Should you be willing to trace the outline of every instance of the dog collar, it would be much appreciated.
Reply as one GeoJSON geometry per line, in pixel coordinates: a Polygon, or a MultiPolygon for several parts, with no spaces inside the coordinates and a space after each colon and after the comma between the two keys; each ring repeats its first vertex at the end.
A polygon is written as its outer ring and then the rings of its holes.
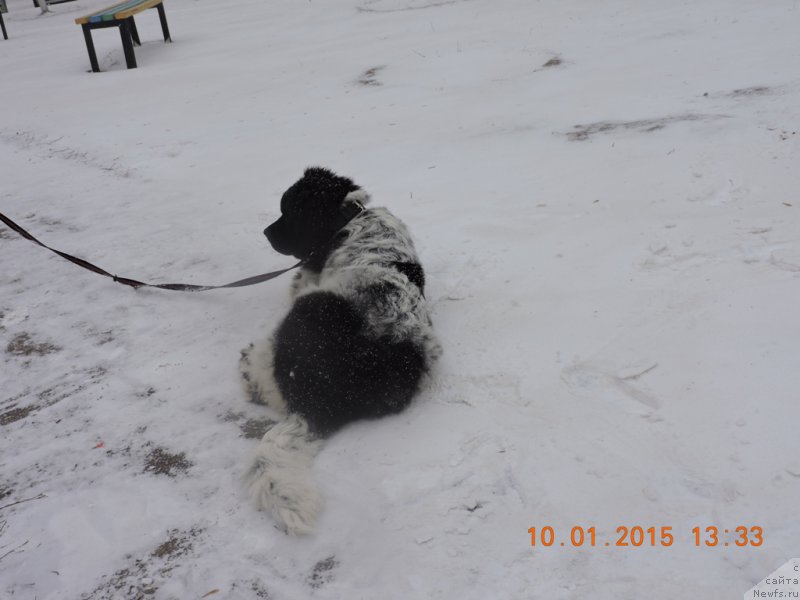
{"type": "Polygon", "coordinates": [[[367,210],[360,200],[351,198],[341,207],[339,215],[330,238],[323,246],[314,248],[302,262],[303,266],[309,266],[317,264],[319,269],[321,269],[320,256],[326,255],[337,236],[352,220],[367,210]]]}
{"type": "Polygon", "coordinates": [[[366,210],[365,206],[358,200],[350,200],[341,207],[340,214],[335,226],[334,236],[353,220],[354,218],[358,216],[366,210]]]}

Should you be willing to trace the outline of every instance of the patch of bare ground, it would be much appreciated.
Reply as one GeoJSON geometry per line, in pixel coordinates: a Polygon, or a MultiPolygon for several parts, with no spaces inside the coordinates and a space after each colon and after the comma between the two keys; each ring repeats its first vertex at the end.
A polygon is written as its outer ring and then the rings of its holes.
{"type": "Polygon", "coordinates": [[[95,340],[96,345],[104,345],[111,342],[115,340],[114,334],[112,330],[107,330],[91,329],[89,333],[95,340]]]}
{"type": "Polygon", "coordinates": [[[307,580],[308,585],[313,589],[317,589],[334,580],[334,573],[336,568],[339,564],[334,555],[333,555],[317,562],[307,580]]]}
{"type": "Polygon", "coordinates": [[[152,556],[159,558],[175,558],[186,555],[192,548],[192,540],[202,531],[198,528],[194,528],[186,532],[175,529],[170,531],[168,539],[157,547],[152,553],[152,556]]]}
{"type": "Polygon", "coordinates": [[[135,559],[131,556],[126,557],[133,562],[128,566],[115,572],[113,575],[104,577],[102,582],[93,590],[80,596],[81,600],[115,600],[124,598],[126,600],[148,600],[154,598],[160,587],[172,572],[180,563],[179,559],[189,554],[193,548],[193,541],[203,532],[200,527],[184,531],[176,529],[169,531],[167,539],[145,556],[135,559]]]}
{"type": "Polygon", "coordinates": [[[179,474],[184,473],[193,465],[190,461],[186,459],[185,453],[171,453],[160,447],[156,447],[148,453],[145,459],[145,465],[144,472],[159,475],[165,475],[171,477],[175,477],[179,474]]]}
{"type": "Polygon", "coordinates": [[[730,90],[713,92],[707,92],[703,93],[703,97],[744,99],[761,96],[772,95],[780,93],[780,88],[761,85],[757,85],[730,90]]]}
{"type": "Polygon", "coordinates": [[[254,593],[256,598],[260,600],[269,600],[270,596],[267,590],[262,586],[264,585],[257,581],[250,581],[250,590],[254,593]]]}
{"type": "Polygon", "coordinates": [[[0,426],[4,426],[21,420],[25,418],[30,414],[41,408],[36,405],[29,405],[24,407],[15,407],[0,414],[0,426]]]}
{"type": "Polygon", "coordinates": [[[267,431],[277,422],[268,418],[251,418],[240,424],[241,436],[247,439],[261,439],[267,431]]]}
{"type": "Polygon", "coordinates": [[[91,368],[81,370],[76,373],[80,377],[80,381],[60,382],[39,392],[35,393],[36,402],[25,406],[19,406],[18,399],[31,395],[30,391],[12,398],[0,402],[0,426],[4,426],[24,419],[40,409],[52,406],[86,389],[88,385],[100,383],[108,372],[103,366],[96,366],[91,368]]]}
{"type": "Polygon", "coordinates": [[[679,122],[708,121],[721,118],[721,115],[708,115],[690,113],[679,115],[674,115],[657,118],[628,121],[602,121],[585,125],[575,125],[574,130],[565,134],[570,141],[582,141],[587,140],[593,135],[621,130],[636,131],[642,133],[653,132],[679,122]]]}
{"type": "Polygon", "coordinates": [[[16,335],[7,345],[6,350],[9,354],[20,356],[42,356],[60,351],[62,348],[53,344],[42,342],[37,342],[32,339],[30,333],[23,332],[16,335]]]}
{"type": "Polygon", "coordinates": [[[133,170],[120,163],[122,156],[111,157],[107,156],[99,157],[79,148],[75,148],[62,142],[63,137],[54,138],[31,131],[13,129],[0,129],[0,141],[13,145],[19,150],[26,151],[48,160],[62,160],[72,164],[78,163],[118,177],[127,178],[132,177],[137,173],[133,170]]]}
{"type": "Polygon", "coordinates": [[[769,94],[773,92],[773,88],[765,86],[754,86],[746,88],[736,89],[726,95],[733,97],[741,97],[763,95],[769,94]]]}
{"type": "MultiPolygon", "coordinates": [[[[233,592],[239,590],[243,591],[238,595],[234,597],[251,598],[254,600],[270,600],[271,597],[267,589],[261,581],[254,579],[244,581],[234,582],[231,587],[233,592]]],[[[211,597],[210,593],[202,597],[211,597]]]]}
{"type": "Polygon", "coordinates": [[[385,66],[375,66],[364,71],[359,77],[356,82],[357,84],[368,87],[373,86],[381,86],[382,84],[377,78],[379,72],[385,69],[385,66]]]}
{"type": "Polygon", "coordinates": [[[241,437],[248,439],[260,439],[277,422],[267,417],[255,418],[246,418],[246,414],[239,412],[229,411],[220,417],[221,421],[237,423],[241,433],[241,437]]]}

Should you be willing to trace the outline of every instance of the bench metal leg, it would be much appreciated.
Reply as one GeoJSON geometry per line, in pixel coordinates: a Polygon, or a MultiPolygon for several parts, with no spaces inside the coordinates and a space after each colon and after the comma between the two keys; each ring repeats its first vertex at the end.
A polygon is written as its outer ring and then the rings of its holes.
{"type": "Polygon", "coordinates": [[[133,16],[128,18],[130,29],[131,36],[134,44],[141,47],[141,44],[135,22],[133,16]]]}
{"type": "Polygon", "coordinates": [[[2,30],[2,34],[4,39],[7,40],[9,39],[7,33],[4,21],[2,15],[2,13],[0,13],[0,27],[2,30]]]}
{"type": "Polygon", "coordinates": [[[158,11],[162,29],[163,36],[165,42],[171,42],[171,37],[169,31],[164,8],[163,2],[157,5],[156,7],[158,11]]]}
{"type": "Polygon", "coordinates": [[[91,29],[88,24],[83,24],[82,27],[92,70],[94,72],[100,72],[99,66],[92,38],[91,29]]]}
{"type": "Polygon", "coordinates": [[[133,46],[129,21],[127,19],[119,22],[120,33],[127,67],[129,69],[137,67],[133,46]]]}
{"type": "MultiPolygon", "coordinates": [[[[92,38],[91,30],[98,28],[118,27],[125,57],[127,69],[137,68],[137,64],[134,51],[134,45],[142,45],[134,18],[131,16],[120,20],[116,19],[84,23],[82,27],[91,65],[94,72],[100,71],[95,49],[92,38]]],[[[158,9],[160,21],[165,42],[172,42],[162,1],[154,7],[158,9]]]]}

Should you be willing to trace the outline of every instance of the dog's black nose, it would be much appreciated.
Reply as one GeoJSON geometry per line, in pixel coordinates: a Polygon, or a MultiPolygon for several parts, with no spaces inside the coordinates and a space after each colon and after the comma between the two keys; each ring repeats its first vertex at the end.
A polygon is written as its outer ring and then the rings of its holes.
{"type": "Polygon", "coordinates": [[[285,235],[282,235],[277,223],[274,223],[265,228],[263,232],[265,236],[274,250],[282,254],[292,254],[287,247],[285,235]]]}

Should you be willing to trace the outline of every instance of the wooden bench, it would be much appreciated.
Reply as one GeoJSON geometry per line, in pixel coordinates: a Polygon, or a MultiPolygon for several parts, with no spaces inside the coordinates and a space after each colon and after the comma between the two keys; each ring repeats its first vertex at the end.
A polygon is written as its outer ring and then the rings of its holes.
{"type": "Polygon", "coordinates": [[[164,41],[171,42],[168,26],[162,0],[127,0],[85,16],[75,19],[75,23],[82,26],[91,65],[93,72],[99,72],[100,70],[92,38],[91,30],[99,28],[119,27],[127,68],[137,68],[133,44],[141,45],[133,16],[150,8],[156,8],[159,14],[164,41]]]}

